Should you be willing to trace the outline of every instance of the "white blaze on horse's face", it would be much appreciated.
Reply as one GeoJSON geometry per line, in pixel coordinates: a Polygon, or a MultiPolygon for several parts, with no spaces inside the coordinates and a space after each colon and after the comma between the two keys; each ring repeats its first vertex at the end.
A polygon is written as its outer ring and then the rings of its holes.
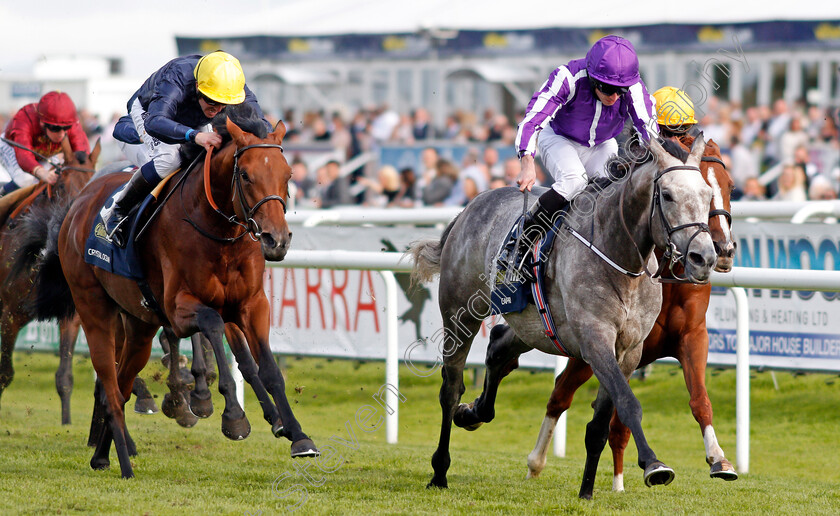
{"type": "MultiPolygon", "coordinates": [[[[722,242],[717,242],[716,250],[718,254],[718,258],[715,269],[719,272],[726,272],[730,271],[732,267],[735,244],[732,238],[730,225],[725,215],[721,214],[715,216],[719,223],[724,237],[722,242]]],[[[724,201],[722,188],[717,179],[714,168],[710,166],[706,169],[707,181],[713,190],[712,205],[712,210],[726,211],[726,207],[724,201]]]]}
{"type": "Polygon", "coordinates": [[[665,222],[663,223],[659,214],[654,213],[654,239],[657,245],[664,248],[670,247],[675,256],[683,258],[686,277],[694,283],[707,283],[717,257],[710,233],[702,229],[708,222],[709,207],[712,200],[712,188],[707,184],[699,170],[700,159],[705,148],[705,142],[701,136],[695,140],[691,153],[685,163],[672,156],[657,143],[652,143],[651,148],[657,156],[660,171],[672,167],[688,166],[696,169],[676,169],[663,174],[659,180],[660,197],[659,202],[665,222]],[[670,246],[668,231],[666,224],[671,227],[670,246]]]}

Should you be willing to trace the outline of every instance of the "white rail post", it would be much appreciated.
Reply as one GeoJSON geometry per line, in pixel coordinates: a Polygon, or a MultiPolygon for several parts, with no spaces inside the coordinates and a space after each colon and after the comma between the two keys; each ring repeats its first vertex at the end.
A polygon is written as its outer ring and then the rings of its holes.
{"type": "Polygon", "coordinates": [[[731,289],[736,301],[737,318],[736,341],[736,445],[737,454],[736,459],[738,472],[745,474],[749,472],[749,458],[750,404],[749,340],[749,315],[748,298],[744,288],[732,287],[731,289]]]}
{"type": "Polygon", "coordinates": [[[236,398],[240,405],[244,409],[244,384],[243,377],[240,370],[239,371],[238,363],[234,355],[231,352],[231,359],[230,364],[232,377],[235,383],[235,388],[236,398]]]}
{"type": "MultiPolygon", "coordinates": [[[[567,436],[567,411],[564,411],[559,417],[555,427],[553,442],[553,452],[556,457],[565,457],[567,436]]],[[[554,376],[555,378],[561,374],[565,368],[568,362],[568,357],[556,356],[555,363],[554,376]]]]}
{"type": "MultiPolygon", "coordinates": [[[[392,385],[398,392],[399,386],[399,365],[397,287],[396,280],[393,271],[381,270],[379,272],[384,281],[386,289],[385,309],[386,329],[386,383],[392,385]]],[[[398,439],[399,403],[397,393],[390,389],[386,389],[386,406],[392,408],[393,412],[386,411],[386,441],[390,444],[396,444],[398,439]]]]}

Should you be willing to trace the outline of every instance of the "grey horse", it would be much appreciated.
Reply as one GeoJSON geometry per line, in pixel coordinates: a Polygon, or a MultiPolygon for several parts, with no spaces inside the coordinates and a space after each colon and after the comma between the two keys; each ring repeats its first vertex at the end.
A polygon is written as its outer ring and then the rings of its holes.
{"type": "Polygon", "coordinates": [[[533,348],[551,354],[567,354],[589,363],[600,382],[592,420],[587,426],[585,441],[587,456],[579,496],[591,500],[599,458],[607,439],[610,420],[614,406],[622,422],[632,431],[647,486],[669,484],[675,472],[658,459],[646,440],[641,427],[642,410],[627,381],[640,359],[643,341],[653,326],[661,304],[661,285],[642,274],[655,264],[654,246],[670,251],[674,261],[680,260],[691,283],[707,283],[717,257],[706,223],[712,192],[697,168],[706,145],[702,135],[696,139],[685,164],[668,152],[654,139],[623,179],[613,182],[595,196],[590,190],[577,197],[565,221],[588,246],[572,237],[572,231],[562,230],[546,260],[546,300],[564,350],[559,350],[545,335],[537,309],[531,304],[522,312],[505,314],[507,324],[492,328],[486,359],[487,370],[483,394],[471,404],[458,404],[464,392],[463,371],[471,343],[483,319],[490,314],[490,290],[496,274],[495,255],[522,208],[522,193],[509,187],[480,194],[445,230],[440,240],[415,241],[407,252],[414,258],[414,280],[427,281],[440,274],[439,304],[444,323],[443,342],[439,343],[443,357],[441,390],[442,424],[438,447],[431,460],[434,474],[427,487],[448,487],[446,475],[450,464],[449,443],[452,423],[471,430],[493,419],[497,386],[520,354],[533,348]]]}

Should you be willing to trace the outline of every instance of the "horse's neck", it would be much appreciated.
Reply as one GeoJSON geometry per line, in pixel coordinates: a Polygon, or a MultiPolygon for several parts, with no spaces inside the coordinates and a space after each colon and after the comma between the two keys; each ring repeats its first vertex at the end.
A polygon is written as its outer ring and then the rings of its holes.
{"type": "Polygon", "coordinates": [[[655,161],[642,165],[620,182],[615,190],[602,193],[596,205],[595,217],[596,225],[594,238],[596,245],[603,246],[603,250],[615,261],[629,270],[638,270],[645,265],[654,247],[654,243],[650,230],[650,219],[653,191],[653,181],[657,168],[655,161]],[[642,255],[644,263],[639,263],[638,253],[642,255]],[[606,252],[612,249],[612,253],[606,252]],[[634,252],[637,248],[639,253],[634,252]]]}
{"type": "Polygon", "coordinates": [[[242,233],[243,228],[237,224],[224,220],[235,214],[234,208],[232,187],[233,167],[233,154],[235,150],[228,147],[212,155],[209,172],[210,194],[217,208],[223,215],[216,212],[208,196],[205,186],[205,173],[203,162],[197,166],[197,170],[190,171],[190,177],[185,183],[183,189],[183,196],[184,208],[192,220],[206,231],[220,238],[232,238],[242,233]]]}

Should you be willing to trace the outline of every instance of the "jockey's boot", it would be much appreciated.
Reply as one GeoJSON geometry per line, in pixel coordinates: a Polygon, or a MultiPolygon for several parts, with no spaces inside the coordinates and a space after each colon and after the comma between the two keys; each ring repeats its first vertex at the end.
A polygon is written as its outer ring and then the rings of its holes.
{"type": "Polygon", "coordinates": [[[0,198],[9,193],[18,189],[19,187],[13,180],[1,185],[0,186],[0,198]]]}
{"type": "Polygon", "coordinates": [[[562,216],[562,210],[570,203],[565,198],[551,187],[547,192],[541,195],[525,216],[522,233],[516,255],[516,270],[530,282],[536,281],[533,272],[533,261],[530,257],[530,252],[537,241],[543,239],[550,228],[558,218],[562,216]]]}
{"type": "Polygon", "coordinates": [[[124,188],[115,195],[111,204],[103,207],[100,212],[105,228],[108,239],[117,246],[124,248],[126,243],[123,227],[131,209],[148,195],[155,186],[143,176],[143,169],[137,169],[124,188]]]}

